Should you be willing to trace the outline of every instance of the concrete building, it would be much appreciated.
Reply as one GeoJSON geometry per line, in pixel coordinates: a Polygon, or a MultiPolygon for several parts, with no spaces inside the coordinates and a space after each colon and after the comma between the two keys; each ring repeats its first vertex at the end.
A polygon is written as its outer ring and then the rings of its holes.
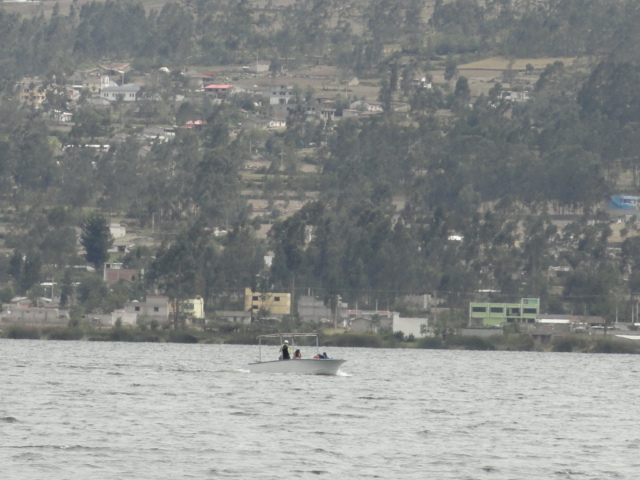
{"type": "Polygon", "coordinates": [[[47,89],[39,78],[35,77],[36,78],[25,78],[19,82],[18,81],[17,90],[19,95],[19,99],[21,103],[29,104],[38,107],[46,101],[46,95],[47,89]]]}
{"type": "Polygon", "coordinates": [[[276,316],[291,315],[291,293],[278,293],[272,292],[266,293],[254,292],[249,288],[245,288],[245,311],[249,311],[253,314],[257,314],[261,308],[268,310],[271,315],[276,316]]]}
{"type": "Polygon", "coordinates": [[[123,269],[121,263],[105,263],[103,271],[103,279],[108,285],[112,285],[121,280],[129,282],[134,282],[140,280],[142,275],[140,270],[134,269],[123,269]]]}
{"type": "Polygon", "coordinates": [[[270,62],[263,62],[257,61],[242,67],[243,72],[258,74],[261,73],[265,73],[269,71],[270,66],[270,62]]]}
{"type": "Polygon", "coordinates": [[[374,311],[356,310],[346,310],[345,314],[346,318],[344,323],[350,330],[362,332],[379,332],[381,329],[393,329],[394,318],[399,317],[399,313],[397,312],[373,310],[374,311]]]}
{"type": "Polygon", "coordinates": [[[392,328],[394,333],[401,332],[406,336],[412,335],[416,338],[421,338],[425,336],[426,330],[428,326],[428,319],[419,317],[406,317],[394,316],[392,328]],[[423,329],[425,333],[421,333],[423,329]]]}
{"type": "Polygon", "coordinates": [[[205,318],[204,306],[204,302],[201,297],[197,296],[196,298],[184,300],[181,304],[181,313],[185,314],[189,317],[194,320],[201,320],[205,318]]]}
{"type": "MultiPolygon", "coordinates": [[[[300,317],[306,320],[318,322],[334,322],[334,317],[330,307],[325,305],[324,300],[308,295],[303,295],[298,299],[297,306],[297,311],[300,317]]],[[[337,317],[341,322],[347,307],[346,303],[339,301],[337,308],[337,317]]]]}
{"type": "Polygon", "coordinates": [[[102,88],[100,93],[100,97],[111,102],[114,102],[121,98],[123,102],[133,102],[137,101],[140,87],[135,85],[124,85],[122,86],[115,86],[102,88]]]}
{"type": "Polygon", "coordinates": [[[469,327],[488,326],[498,326],[510,323],[534,324],[539,313],[539,298],[524,298],[518,303],[489,303],[471,302],[469,308],[469,327]]]}
{"type": "Polygon", "coordinates": [[[203,88],[207,96],[217,99],[225,99],[232,93],[234,89],[234,85],[220,84],[212,84],[207,86],[203,88]]]}
{"type": "Polygon", "coordinates": [[[69,318],[68,310],[53,308],[9,308],[2,311],[2,321],[9,323],[29,324],[48,325],[56,325],[60,326],[68,324],[69,318]]]}
{"type": "Polygon", "coordinates": [[[294,92],[293,85],[273,85],[275,86],[265,87],[262,93],[262,96],[268,98],[270,105],[287,105],[293,100],[294,96],[294,92]]]}
{"type": "Polygon", "coordinates": [[[251,313],[244,311],[219,311],[215,313],[217,319],[230,323],[239,324],[251,324],[251,313]]]}
{"type": "Polygon", "coordinates": [[[125,303],[125,313],[132,313],[136,314],[138,319],[144,318],[148,320],[156,320],[160,323],[167,323],[169,320],[169,306],[168,297],[157,295],[148,295],[145,302],[140,302],[136,301],[125,303]]]}
{"type": "Polygon", "coordinates": [[[126,312],[125,309],[119,309],[107,314],[92,314],[88,316],[88,320],[93,326],[102,327],[113,327],[119,319],[122,326],[133,326],[137,325],[138,316],[134,313],[126,312]]]}

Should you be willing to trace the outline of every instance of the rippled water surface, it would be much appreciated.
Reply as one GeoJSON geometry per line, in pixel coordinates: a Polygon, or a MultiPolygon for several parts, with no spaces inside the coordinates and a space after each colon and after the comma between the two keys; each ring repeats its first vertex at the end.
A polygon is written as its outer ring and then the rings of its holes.
{"type": "Polygon", "coordinates": [[[348,359],[338,377],[250,374],[245,366],[257,356],[257,347],[241,346],[71,342],[0,340],[0,478],[7,479],[356,479],[382,478],[387,479],[640,479],[640,397],[639,356],[328,348],[329,355],[348,359]]]}

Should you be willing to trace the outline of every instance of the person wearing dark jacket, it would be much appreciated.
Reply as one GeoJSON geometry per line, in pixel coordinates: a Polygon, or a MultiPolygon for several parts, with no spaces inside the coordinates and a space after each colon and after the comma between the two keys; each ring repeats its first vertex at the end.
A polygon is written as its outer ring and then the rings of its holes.
{"type": "Polygon", "coordinates": [[[287,360],[291,359],[290,348],[289,350],[288,340],[285,340],[283,344],[280,349],[281,354],[280,357],[281,360],[287,360]]]}

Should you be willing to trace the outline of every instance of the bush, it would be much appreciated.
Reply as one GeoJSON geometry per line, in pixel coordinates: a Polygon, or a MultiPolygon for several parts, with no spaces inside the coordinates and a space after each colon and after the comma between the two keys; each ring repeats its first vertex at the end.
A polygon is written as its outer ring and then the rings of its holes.
{"type": "Polygon", "coordinates": [[[379,335],[382,341],[379,346],[383,348],[397,348],[403,344],[404,340],[404,336],[402,333],[402,337],[399,338],[398,332],[395,333],[391,332],[387,332],[387,333],[379,335]]]}
{"type": "Polygon", "coordinates": [[[157,332],[143,331],[142,332],[138,332],[136,336],[134,341],[139,342],[158,343],[164,340],[157,332]]]}
{"type": "Polygon", "coordinates": [[[500,336],[490,337],[495,346],[501,350],[516,351],[530,351],[534,350],[535,344],[533,338],[528,333],[520,333],[516,334],[511,334],[500,336]]]}
{"type": "Polygon", "coordinates": [[[439,337],[425,337],[420,339],[417,344],[417,348],[426,349],[443,349],[444,345],[442,339],[439,337]]]}
{"type": "Polygon", "coordinates": [[[78,340],[83,339],[84,333],[81,329],[77,328],[57,328],[45,333],[49,340],[78,340]]]}
{"type": "Polygon", "coordinates": [[[6,333],[6,338],[11,339],[40,339],[41,337],[40,330],[23,326],[11,326],[6,333]]]}
{"type": "Polygon", "coordinates": [[[447,337],[445,344],[449,347],[455,347],[462,348],[466,350],[478,350],[482,351],[495,350],[494,345],[490,342],[483,338],[478,336],[469,336],[456,335],[447,337]]]}
{"type": "Polygon", "coordinates": [[[168,334],[167,342],[176,343],[187,343],[191,344],[200,342],[198,338],[191,334],[186,332],[177,330],[173,330],[168,334]]]}
{"type": "Polygon", "coordinates": [[[239,334],[234,334],[223,343],[228,344],[237,344],[250,345],[254,345],[258,344],[257,335],[256,333],[237,333],[239,334]]]}
{"type": "Polygon", "coordinates": [[[374,334],[366,334],[349,333],[345,334],[333,335],[327,338],[327,344],[331,344],[335,346],[344,347],[357,347],[380,348],[383,346],[381,337],[374,334]]]}
{"type": "Polygon", "coordinates": [[[128,329],[114,328],[109,332],[108,339],[110,341],[131,342],[136,341],[134,336],[132,332],[128,329]]]}
{"type": "Polygon", "coordinates": [[[635,354],[639,353],[638,345],[618,340],[602,339],[598,339],[592,347],[590,351],[593,353],[624,354],[635,354]]]}
{"type": "Polygon", "coordinates": [[[566,336],[555,339],[552,343],[551,351],[556,352],[565,352],[584,351],[586,347],[587,343],[583,338],[575,336],[566,336]]]}
{"type": "Polygon", "coordinates": [[[109,341],[109,336],[110,332],[105,330],[95,330],[88,334],[86,339],[89,341],[109,341]]]}

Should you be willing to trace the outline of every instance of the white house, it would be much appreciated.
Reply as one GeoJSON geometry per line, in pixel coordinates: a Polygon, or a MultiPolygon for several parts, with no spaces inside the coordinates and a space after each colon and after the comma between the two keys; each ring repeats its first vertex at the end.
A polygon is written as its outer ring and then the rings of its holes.
{"type": "Polygon", "coordinates": [[[61,123],[66,123],[71,122],[73,117],[73,113],[54,109],[52,110],[51,110],[49,114],[51,119],[54,121],[61,123]]]}
{"type": "Polygon", "coordinates": [[[399,313],[397,312],[375,310],[371,311],[357,310],[345,310],[346,318],[348,326],[351,330],[364,332],[369,331],[376,332],[380,329],[385,329],[392,328],[395,318],[399,317],[399,313]]]}
{"type": "Polygon", "coordinates": [[[2,314],[3,321],[10,323],[61,325],[67,325],[69,320],[69,315],[67,310],[52,308],[11,308],[5,308],[2,314]]]}
{"type": "Polygon", "coordinates": [[[243,72],[253,73],[255,74],[268,72],[270,67],[270,62],[261,62],[257,61],[242,67],[243,72]]]}
{"type": "Polygon", "coordinates": [[[127,312],[123,309],[119,310],[115,310],[111,313],[103,314],[92,314],[88,316],[88,320],[95,326],[113,327],[118,320],[120,320],[122,326],[135,326],[137,323],[137,314],[127,312]]]}
{"type": "Polygon", "coordinates": [[[366,111],[367,112],[383,112],[383,104],[379,102],[367,101],[361,100],[350,103],[350,109],[366,111]]]}
{"type": "Polygon", "coordinates": [[[527,91],[505,91],[501,93],[501,97],[505,100],[517,103],[524,102],[530,99],[527,91]]]}
{"type": "Polygon", "coordinates": [[[269,98],[269,105],[284,105],[290,103],[290,102],[294,96],[293,93],[293,85],[277,85],[275,86],[265,87],[262,93],[263,97],[269,98]]]}
{"type": "Polygon", "coordinates": [[[124,226],[118,223],[111,223],[109,226],[110,232],[113,238],[116,239],[126,236],[126,226],[124,226]]]}
{"type": "Polygon", "coordinates": [[[122,86],[113,86],[102,88],[100,93],[100,97],[111,102],[117,101],[119,97],[125,102],[133,102],[137,101],[138,95],[141,87],[134,85],[124,85],[122,86]]]}
{"type": "Polygon", "coordinates": [[[243,311],[216,311],[216,317],[221,320],[229,323],[244,324],[251,324],[251,313],[243,311]]]}
{"type": "Polygon", "coordinates": [[[394,316],[392,328],[394,333],[397,332],[402,332],[406,336],[412,335],[417,338],[421,338],[425,335],[420,330],[425,330],[428,325],[428,319],[426,318],[394,316]]]}
{"type": "Polygon", "coordinates": [[[162,323],[166,323],[169,319],[169,303],[167,297],[158,295],[147,295],[145,302],[133,301],[125,304],[125,312],[135,314],[138,318],[143,317],[150,319],[154,319],[162,323]]]}

